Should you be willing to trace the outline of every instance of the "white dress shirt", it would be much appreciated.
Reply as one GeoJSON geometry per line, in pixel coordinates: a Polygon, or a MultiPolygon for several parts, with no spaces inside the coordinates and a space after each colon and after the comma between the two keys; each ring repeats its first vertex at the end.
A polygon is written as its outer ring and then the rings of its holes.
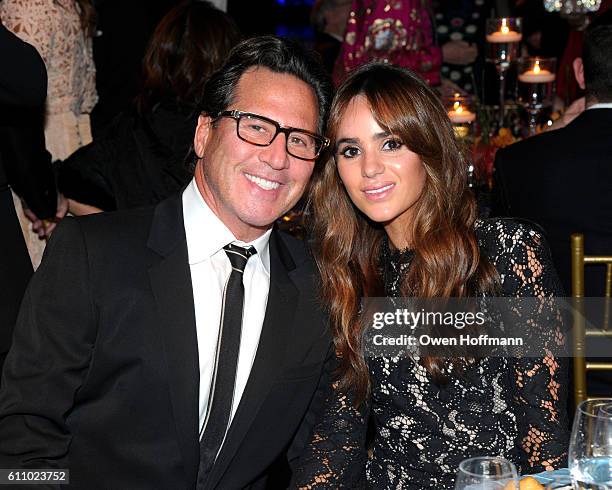
{"type": "Polygon", "coordinates": [[[612,103],[597,103],[590,106],[586,109],[588,110],[593,109],[603,109],[601,108],[611,109],[612,107],[612,103]]]}
{"type": "Polygon", "coordinates": [[[185,229],[194,300],[199,360],[200,385],[199,390],[199,422],[201,435],[208,408],[217,342],[219,334],[223,291],[231,273],[231,265],[223,247],[231,242],[244,247],[252,245],[258,253],[248,260],[243,276],[245,292],[242,331],[233,402],[230,419],[232,420],[245,388],[257,350],[267,304],[270,281],[269,241],[271,229],[249,244],[237,240],[232,233],[212,211],[201,196],[194,178],[182,194],[185,229]]]}
{"type": "Polygon", "coordinates": [[[222,12],[227,12],[227,0],[210,0],[213,5],[218,9],[224,11],[222,12]]]}

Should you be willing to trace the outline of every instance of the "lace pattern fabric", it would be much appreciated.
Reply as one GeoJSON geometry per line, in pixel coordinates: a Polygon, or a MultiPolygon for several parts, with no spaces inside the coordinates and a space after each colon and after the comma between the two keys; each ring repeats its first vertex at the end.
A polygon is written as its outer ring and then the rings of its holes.
{"type": "Polygon", "coordinates": [[[0,4],[0,17],[4,25],[23,40],[31,44],[38,50],[46,65],[48,74],[47,114],[58,114],[71,112],[76,115],[90,113],[97,101],[95,86],[95,69],[93,61],[91,39],[86,37],[81,27],[77,3],[72,0],[3,0],[0,4]]]}
{"type": "MultiPolygon", "coordinates": [[[[295,488],[447,489],[453,489],[455,476],[460,460],[481,455],[501,455],[514,462],[524,474],[560,467],[565,464],[568,438],[566,413],[567,369],[565,360],[552,356],[552,343],[563,344],[564,338],[560,328],[544,339],[542,357],[534,358],[489,357],[464,364],[460,373],[454,373],[452,364],[448,366],[448,383],[436,383],[416,357],[390,358],[380,357],[368,359],[372,388],[368,408],[361,412],[356,410],[343,394],[331,388],[326,409],[315,429],[314,436],[297,467],[292,485],[295,488]],[[366,419],[364,414],[369,409],[375,430],[370,456],[364,466],[366,419]],[[365,472],[365,480],[355,479],[365,472]]],[[[553,308],[549,299],[562,293],[548,252],[539,235],[524,225],[508,220],[488,220],[477,223],[476,231],[481,249],[499,271],[503,296],[540,298],[543,306],[553,308]]],[[[399,296],[399,284],[412,259],[412,252],[390,253],[385,281],[388,296],[399,296]]]]}

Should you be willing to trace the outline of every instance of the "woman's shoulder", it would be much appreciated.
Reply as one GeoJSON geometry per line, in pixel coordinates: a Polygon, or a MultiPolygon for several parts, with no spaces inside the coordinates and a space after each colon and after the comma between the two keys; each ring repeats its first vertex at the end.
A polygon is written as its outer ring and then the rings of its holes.
{"type": "Polygon", "coordinates": [[[508,295],[524,295],[529,296],[548,291],[557,295],[562,294],[543,229],[533,222],[508,218],[496,218],[492,219],[478,220],[475,225],[475,230],[481,251],[491,262],[495,267],[500,275],[504,292],[508,295]]]}
{"type": "Polygon", "coordinates": [[[523,251],[526,247],[531,248],[540,248],[546,245],[544,235],[544,231],[537,223],[526,220],[521,220],[513,218],[491,218],[487,219],[478,219],[475,224],[475,232],[481,249],[489,256],[497,254],[510,254],[514,251],[523,251]]]}

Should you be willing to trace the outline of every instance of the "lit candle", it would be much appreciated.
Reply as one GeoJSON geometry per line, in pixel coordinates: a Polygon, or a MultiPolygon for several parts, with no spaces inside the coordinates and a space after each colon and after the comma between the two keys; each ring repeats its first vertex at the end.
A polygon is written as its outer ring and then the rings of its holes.
{"type": "Polygon", "coordinates": [[[519,42],[522,38],[522,34],[516,31],[511,30],[506,24],[507,23],[506,19],[502,19],[502,25],[500,30],[487,35],[486,38],[487,42],[492,43],[506,43],[519,42]]]}
{"type": "Polygon", "coordinates": [[[453,108],[447,113],[452,123],[459,124],[466,123],[470,123],[474,121],[477,115],[461,105],[460,100],[453,103],[453,108]]]}
{"type": "Polygon", "coordinates": [[[534,65],[532,69],[526,71],[518,76],[519,81],[526,83],[546,83],[551,82],[555,80],[555,74],[546,69],[540,68],[540,61],[536,60],[534,65]]]}

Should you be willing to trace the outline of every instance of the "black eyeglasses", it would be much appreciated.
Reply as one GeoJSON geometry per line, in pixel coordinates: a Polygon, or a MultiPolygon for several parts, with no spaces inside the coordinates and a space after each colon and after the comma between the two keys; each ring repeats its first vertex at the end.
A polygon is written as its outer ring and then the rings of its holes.
{"type": "Polygon", "coordinates": [[[263,116],[236,110],[224,111],[217,114],[215,120],[224,117],[233,118],[237,123],[237,136],[242,140],[257,146],[269,146],[280,132],[286,135],[286,149],[287,153],[298,159],[305,160],[315,160],[320,154],[323,149],[329,145],[329,139],[323,137],[311,132],[302,129],[282,126],[277,122],[263,116]]]}

